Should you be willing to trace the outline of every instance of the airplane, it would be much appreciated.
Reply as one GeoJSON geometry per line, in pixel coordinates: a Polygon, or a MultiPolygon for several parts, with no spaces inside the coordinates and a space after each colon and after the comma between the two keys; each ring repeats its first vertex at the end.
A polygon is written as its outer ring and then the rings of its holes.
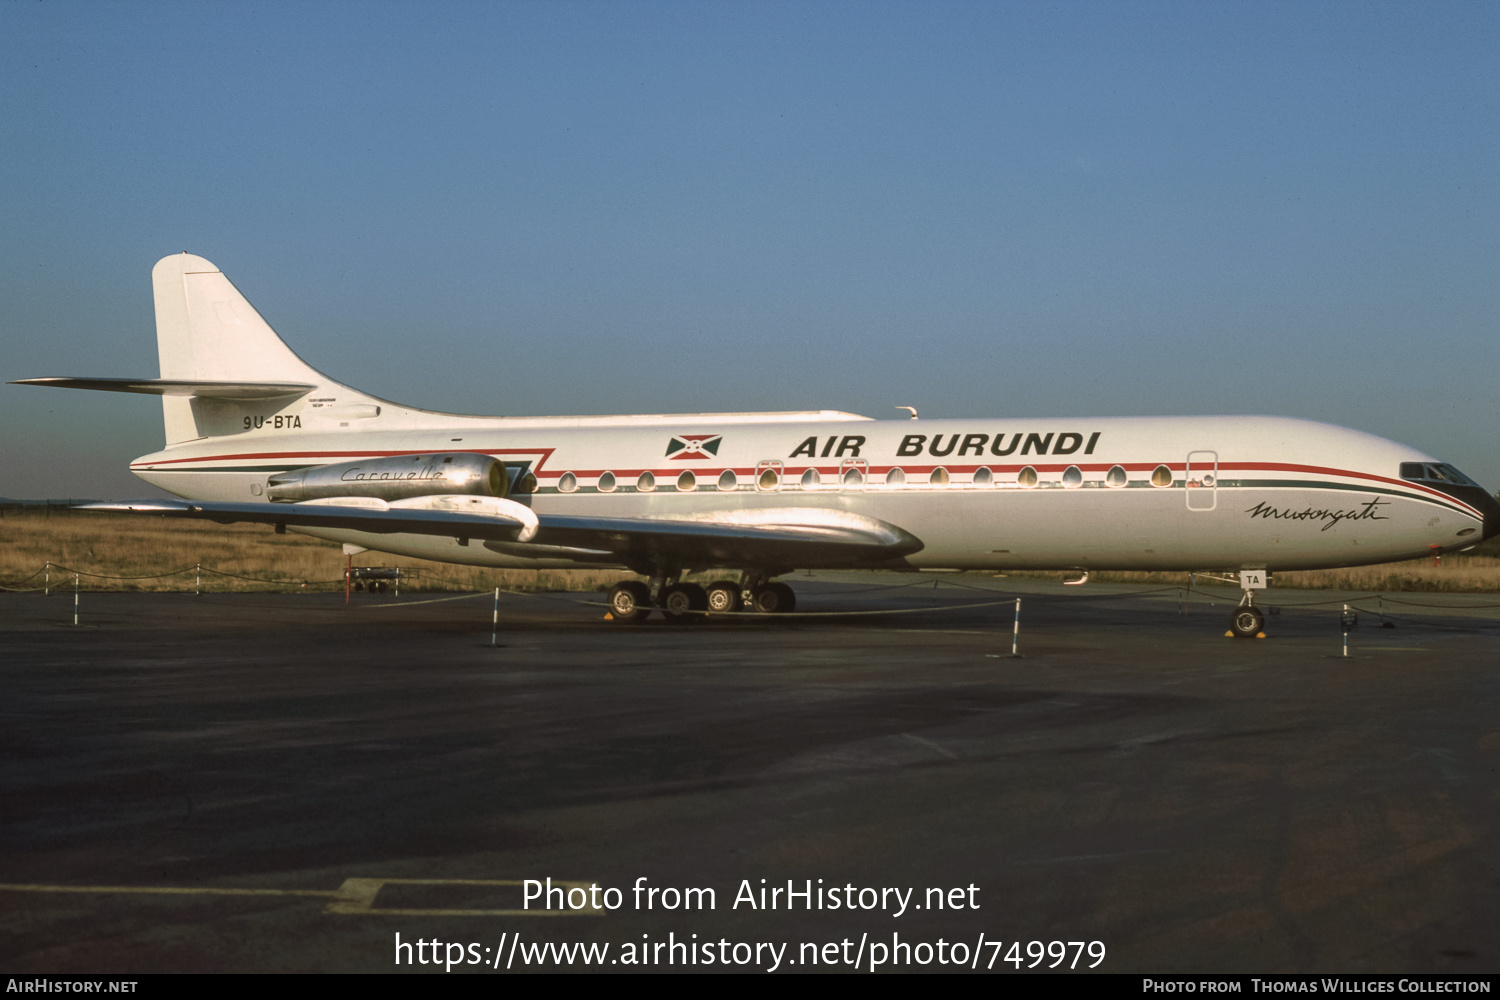
{"type": "Polygon", "coordinates": [[[184,252],[163,258],[152,271],[160,378],[48,377],[12,383],[157,395],[162,399],[166,446],[129,466],[141,479],[183,499],[93,503],[89,509],[272,525],[365,550],[479,566],[536,568],[623,567],[643,578],[614,586],[608,601],[616,622],[639,623],[658,610],[670,623],[700,622],[707,613],[793,611],[796,593],[778,578],[797,569],[1170,571],[1240,574],[1245,593],[1230,620],[1229,635],[1263,635],[1253,592],[1275,571],[1380,563],[1465,549],[1500,532],[1500,503],[1476,482],[1432,456],[1370,434],[1307,420],[1261,416],[1006,419],[879,420],[840,411],[709,413],[535,417],[470,417],[402,406],[338,383],[299,359],[216,265],[184,252]],[[682,581],[688,572],[725,576],[706,587],[682,581]]]}

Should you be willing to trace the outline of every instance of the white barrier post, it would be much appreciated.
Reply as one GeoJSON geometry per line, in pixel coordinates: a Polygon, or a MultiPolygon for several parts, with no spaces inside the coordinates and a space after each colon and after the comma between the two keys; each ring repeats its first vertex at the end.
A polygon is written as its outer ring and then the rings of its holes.
{"type": "Polygon", "coordinates": [[[1012,658],[1019,657],[1018,648],[1021,599],[1017,598],[1015,602],[1015,614],[1013,628],[1013,635],[1012,658]]]}
{"type": "Polygon", "coordinates": [[[401,570],[399,566],[396,568],[395,589],[394,597],[399,598],[400,594],[400,590],[401,570]]]}
{"type": "Polygon", "coordinates": [[[201,596],[201,560],[197,565],[195,580],[195,596],[201,596]]]}
{"type": "Polygon", "coordinates": [[[50,596],[50,559],[46,564],[45,568],[44,585],[44,596],[50,596]]]}
{"type": "MultiPolygon", "coordinates": [[[[1347,658],[1349,654],[1348,645],[1349,630],[1346,624],[1342,627],[1343,635],[1343,657],[1347,658]]],[[[1343,608],[1346,616],[1350,609],[1348,604],[1344,604],[1343,608]]]]}
{"type": "Polygon", "coordinates": [[[498,620],[498,605],[500,590],[497,586],[494,591],[494,607],[492,621],[492,647],[497,646],[498,620]]]}
{"type": "Polygon", "coordinates": [[[79,625],[79,578],[77,573],[75,573],[75,600],[73,622],[74,626],[79,625]]]}

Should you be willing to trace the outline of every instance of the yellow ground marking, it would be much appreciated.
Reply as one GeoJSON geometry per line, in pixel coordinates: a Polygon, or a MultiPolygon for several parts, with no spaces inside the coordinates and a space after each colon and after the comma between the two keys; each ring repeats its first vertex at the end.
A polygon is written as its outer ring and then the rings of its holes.
{"type": "MultiPolygon", "coordinates": [[[[590,907],[574,910],[514,909],[456,909],[375,907],[375,900],[381,889],[388,885],[522,887],[524,880],[420,879],[396,878],[348,878],[335,890],[232,888],[228,887],[114,886],[100,885],[84,886],[0,883],[0,891],[94,895],[98,894],[269,897],[299,897],[328,899],[324,913],[414,916],[520,916],[531,917],[604,915],[604,909],[590,907]]],[[[551,885],[564,891],[575,888],[587,891],[594,882],[552,880],[551,885]]]]}

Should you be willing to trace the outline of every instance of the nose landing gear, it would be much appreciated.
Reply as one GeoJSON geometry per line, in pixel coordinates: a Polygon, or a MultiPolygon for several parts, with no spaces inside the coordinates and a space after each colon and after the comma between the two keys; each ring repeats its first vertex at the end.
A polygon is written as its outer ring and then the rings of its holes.
{"type": "Polygon", "coordinates": [[[1264,616],[1260,610],[1250,605],[1246,604],[1236,608],[1231,617],[1230,629],[1227,635],[1239,638],[1265,637],[1263,632],[1264,616]]]}
{"type": "Polygon", "coordinates": [[[1264,627],[1264,616],[1260,609],[1253,606],[1253,590],[1246,588],[1241,601],[1232,614],[1229,629],[1226,633],[1226,637],[1243,638],[1265,638],[1264,627]]]}

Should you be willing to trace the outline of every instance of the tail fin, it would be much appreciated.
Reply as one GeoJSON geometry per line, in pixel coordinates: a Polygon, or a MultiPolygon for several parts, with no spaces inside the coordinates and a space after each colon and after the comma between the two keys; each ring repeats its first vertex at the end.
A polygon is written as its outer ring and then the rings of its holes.
{"type": "MultiPolygon", "coordinates": [[[[315,386],[312,395],[336,395],[341,406],[379,402],[330,379],[301,360],[221,271],[204,258],[184,253],[166,257],[156,264],[152,273],[161,379],[191,382],[303,383],[315,386]]],[[[167,445],[240,430],[245,403],[202,396],[163,395],[163,407],[167,445]]],[[[302,406],[299,398],[288,398],[284,404],[302,406]]]]}
{"type": "Polygon", "coordinates": [[[184,253],[163,258],[152,271],[161,378],[194,381],[302,382],[316,384],[330,381],[291,351],[271,327],[219,269],[204,258],[184,253]]]}

